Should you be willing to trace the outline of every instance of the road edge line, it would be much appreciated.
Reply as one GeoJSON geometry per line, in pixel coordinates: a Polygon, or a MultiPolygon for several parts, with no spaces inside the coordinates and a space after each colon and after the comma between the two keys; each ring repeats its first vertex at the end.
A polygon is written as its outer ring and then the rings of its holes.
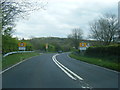
{"type": "MultiPolygon", "coordinates": [[[[120,72],[110,69],[100,66],[93,64],[82,61],[80,61],[87,64],[91,64],[92,65],[106,70],[117,73],[118,74],[120,72]]],[[[67,54],[67,57],[72,59],[76,60],[78,59],[72,58],[67,54]]]]}
{"type": "Polygon", "coordinates": [[[2,74],[7,71],[11,69],[24,62],[34,57],[37,57],[35,56],[28,58],[21,61],[11,66],[4,70],[0,72],[0,74],[2,74]]]}

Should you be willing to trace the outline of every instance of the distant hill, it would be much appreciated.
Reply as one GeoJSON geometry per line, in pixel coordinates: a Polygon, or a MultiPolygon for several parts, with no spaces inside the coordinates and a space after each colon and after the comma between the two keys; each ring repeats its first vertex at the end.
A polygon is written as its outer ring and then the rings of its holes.
{"type": "Polygon", "coordinates": [[[48,44],[50,46],[54,46],[56,48],[57,47],[58,48],[59,46],[59,49],[65,50],[66,47],[67,50],[71,48],[71,43],[72,43],[70,39],[66,38],[52,37],[39,37],[41,38],[36,38],[30,39],[30,43],[34,46],[35,49],[41,49],[45,50],[43,49],[44,48],[45,48],[45,45],[48,44]],[[42,47],[43,47],[43,48],[40,48],[42,47]]]}
{"type": "MultiPolygon", "coordinates": [[[[45,47],[47,43],[49,47],[50,48],[52,49],[49,51],[59,51],[57,50],[69,51],[73,49],[73,47],[74,47],[72,42],[71,39],[67,38],[52,37],[41,37],[39,38],[33,38],[29,40],[32,45],[33,45],[34,49],[38,50],[42,50],[45,51],[46,50],[45,47]]],[[[93,40],[80,40],[80,42],[84,42],[90,45],[91,46],[97,46],[101,45],[101,42],[100,42],[93,40]]]]}

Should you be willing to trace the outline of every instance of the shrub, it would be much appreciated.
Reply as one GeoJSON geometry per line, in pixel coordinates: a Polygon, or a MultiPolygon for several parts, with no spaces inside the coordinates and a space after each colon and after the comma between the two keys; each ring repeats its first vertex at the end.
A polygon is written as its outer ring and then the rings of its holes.
{"type": "Polygon", "coordinates": [[[86,50],[86,54],[90,54],[101,55],[112,55],[119,56],[120,46],[120,45],[116,45],[112,46],[102,46],[94,47],[90,47],[86,50]]]}

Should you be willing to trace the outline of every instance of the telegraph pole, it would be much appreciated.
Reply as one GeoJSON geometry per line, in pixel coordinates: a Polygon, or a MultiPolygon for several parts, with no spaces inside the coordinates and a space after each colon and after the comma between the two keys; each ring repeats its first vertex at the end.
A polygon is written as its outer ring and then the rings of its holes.
{"type": "Polygon", "coordinates": [[[118,22],[120,26],[120,0],[118,3],[118,22]]]}

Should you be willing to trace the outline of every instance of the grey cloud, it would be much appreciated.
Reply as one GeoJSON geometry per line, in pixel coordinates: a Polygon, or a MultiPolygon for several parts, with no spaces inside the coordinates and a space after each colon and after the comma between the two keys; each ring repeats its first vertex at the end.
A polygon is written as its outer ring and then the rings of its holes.
{"type": "Polygon", "coordinates": [[[89,29],[88,23],[98,17],[101,13],[106,12],[111,10],[112,11],[115,13],[117,12],[117,7],[114,5],[117,5],[117,0],[110,0],[110,2],[104,2],[104,0],[97,0],[100,2],[96,2],[96,0],[88,0],[83,1],[81,0],[69,0],[71,1],[65,0],[58,0],[58,3],[56,0],[53,0],[49,1],[47,8],[45,11],[42,10],[38,12],[32,13],[28,20],[22,20],[18,22],[17,21],[16,33],[17,31],[16,36],[19,35],[20,38],[20,33],[24,33],[22,34],[21,35],[21,37],[25,37],[27,38],[31,36],[35,36],[39,37],[48,36],[66,37],[71,31],[74,27],[78,27],[82,28],[84,32],[84,36],[86,37],[88,35],[89,29]]]}

